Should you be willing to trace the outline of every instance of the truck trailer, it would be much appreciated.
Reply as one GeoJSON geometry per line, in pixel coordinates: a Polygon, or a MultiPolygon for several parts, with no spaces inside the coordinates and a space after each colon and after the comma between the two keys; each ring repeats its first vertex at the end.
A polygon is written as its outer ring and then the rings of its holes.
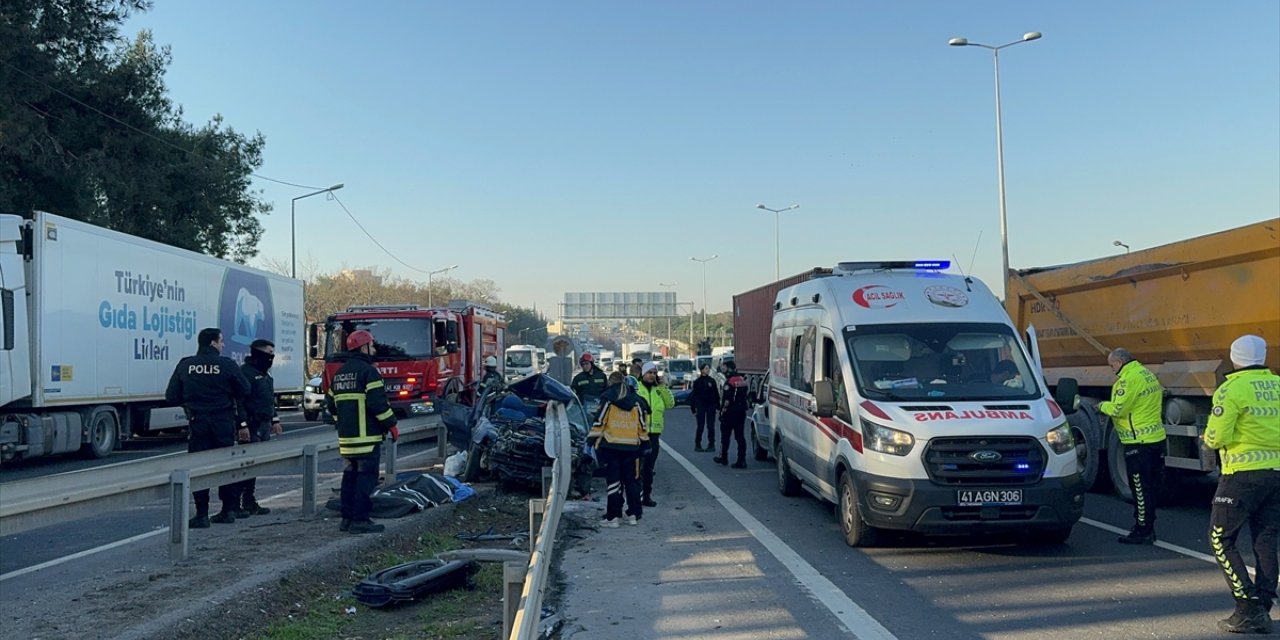
{"type": "Polygon", "coordinates": [[[219,327],[225,335],[224,355],[241,362],[256,338],[272,340],[276,355],[272,372],[277,394],[301,394],[303,383],[303,282],[219,259],[40,211],[30,219],[6,213],[0,219],[0,462],[79,451],[93,457],[105,457],[123,440],[146,432],[187,425],[183,409],[166,406],[164,391],[178,360],[197,351],[196,336],[203,327],[219,327]]]}
{"type": "MultiPolygon", "coordinates": [[[[734,295],[732,299],[733,321],[733,342],[732,352],[735,365],[739,373],[744,375],[754,396],[758,397],[769,369],[770,335],[776,297],[779,290],[810,280],[816,276],[830,275],[833,271],[829,268],[816,267],[808,271],[734,295]]],[[[720,355],[712,348],[712,356],[720,355]]],[[[718,364],[718,358],[712,364],[718,364]]]]}
{"type": "Polygon", "coordinates": [[[1274,219],[1131,253],[1060,266],[1010,271],[1005,306],[1014,324],[1037,341],[1045,380],[1055,391],[1060,384],[1078,387],[1080,407],[1068,416],[1077,441],[1082,441],[1089,452],[1082,472],[1089,484],[1109,478],[1118,496],[1131,499],[1121,447],[1108,418],[1096,409],[1107,398],[1115,378],[1106,363],[1108,351],[1123,346],[1158,377],[1166,392],[1163,416],[1167,437],[1166,467],[1200,475],[1217,469],[1216,453],[1200,446],[1214,391],[1232,367],[1228,356],[1232,340],[1247,333],[1262,336],[1268,345],[1267,366],[1280,371],[1280,219],[1274,219]]]}

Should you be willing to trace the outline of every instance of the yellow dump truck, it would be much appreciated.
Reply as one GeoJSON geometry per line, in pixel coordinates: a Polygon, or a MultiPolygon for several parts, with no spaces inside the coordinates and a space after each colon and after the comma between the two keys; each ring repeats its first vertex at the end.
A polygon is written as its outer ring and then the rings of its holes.
{"type": "Polygon", "coordinates": [[[1267,366],[1280,371],[1280,217],[1261,222],[1149,249],[1062,266],[1009,271],[1006,307],[1015,325],[1027,333],[1039,356],[1046,380],[1061,398],[1070,397],[1072,387],[1078,387],[1080,407],[1069,416],[1078,441],[1085,443],[1085,482],[1109,478],[1118,495],[1130,499],[1123,457],[1108,419],[1095,409],[1108,396],[1114,377],[1106,363],[1106,353],[1122,346],[1156,374],[1166,390],[1164,418],[1168,435],[1166,467],[1196,473],[1213,471],[1217,463],[1214,451],[1202,450],[1198,439],[1209,414],[1212,392],[1232,368],[1228,355],[1231,342],[1243,334],[1257,334],[1268,342],[1267,366]]]}

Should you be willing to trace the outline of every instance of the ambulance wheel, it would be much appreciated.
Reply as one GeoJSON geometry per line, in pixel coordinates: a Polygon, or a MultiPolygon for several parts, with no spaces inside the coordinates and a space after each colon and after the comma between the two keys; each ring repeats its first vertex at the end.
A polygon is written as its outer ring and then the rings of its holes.
{"type": "Polygon", "coordinates": [[[783,496],[793,497],[801,494],[801,488],[800,481],[791,471],[789,467],[789,463],[781,442],[780,440],[776,446],[778,489],[783,496]]]}
{"type": "Polygon", "coordinates": [[[878,531],[867,524],[861,516],[858,504],[857,492],[850,472],[846,472],[842,476],[840,484],[839,501],[837,508],[837,513],[846,544],[852,547],[867,547],[876,545],[878,531]]]}
{"type": "Polygon", "coordinates": [[[84,457],[95,459],[105,458],[114,450],[118,437],[118,426],[115,413],[106,407],[98,407],[93,412],[88,423],[88,441],[83,444],[80,451],[84,457]]]}
{"type": "Polygon", "coordinates": [[[304,419],[309,422],[314,422],[318,420],[320,414],[320,410],[304,410],[304,419]]]}

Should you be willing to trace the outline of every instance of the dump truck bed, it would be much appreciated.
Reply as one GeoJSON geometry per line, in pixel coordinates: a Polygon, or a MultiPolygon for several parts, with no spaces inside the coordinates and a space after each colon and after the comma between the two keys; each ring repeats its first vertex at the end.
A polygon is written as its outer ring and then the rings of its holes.
{"type": "Polygon", "coordinates": [[[1230,370],[1228,354],[1231,341],[1244,334],[1262,335],[1268,345],[1267,366],[1280,370],[1280,218],[1131,253],[1062,266],[1011,271],[1006,307],[1016,326],[1023,330],[1034,324],[1045,370],[1105,365],[1104,350],[1125,346],[1139,361],[1171,371],[1178,368],[1170,363],[1200,362],[1202,371],[1212,371],[1210,361],[1220,361],[1220,369],[1230,370]]]}

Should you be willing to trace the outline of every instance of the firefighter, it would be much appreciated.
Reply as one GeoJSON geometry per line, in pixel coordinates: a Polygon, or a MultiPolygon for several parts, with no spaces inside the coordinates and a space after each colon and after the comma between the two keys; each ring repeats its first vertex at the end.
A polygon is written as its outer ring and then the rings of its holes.
{"type": "Polygon", "coordinates": [[[606,467],[607,499],[606,514],[600,525],[609,528],[617,528],[622,517],[624,496],[626,500],[626,523],[636,525],[643,514],[639,476],[640,458],[649,438],[644,400],[626,383],[622,373],[616,371],[606,380],[609,384],[601,398],[603,405],[587,439],[595,449],[602,465],[606,467]]]}
{"type": "MultiPolygon", "coordinates": [[[[242,373],[249,383],[250,391],[244,404],[249,430],[249,442],[261,442],[270,440],[272,435],[280,435],[283,431],[275,406],[274,382],[269,372],[274,362],[274,343],[264,339],[258,339],[250,344],[250,352],[241,368],[242,373]]],[[[238,508],[235,514],[238,518],[269,514],[270,510],[259,505],[256,500],[256,477],[239,482],[238,508]]]]}
{"type": "Polygon", "coordinates": [[[648,449],[643,458],[641,471],[642,485],[642,504],[646,507],[656,507],[657,503],[652,498],[652,492],[656,462],[660,449],[660,438],[664,428],[664,414],[666,410],[675,406],[675,401],[669,389],[657,379],[657,366],[652,362],[648,362],[643,365],[640,383],[637,387],[637,393],[648,405],[651,413],[648,425],[649,438],[648,449]]]}
{"type": "Polygon", "coordinates": [[[695,416],[697,425],[695,435],[695,452],[715,451],[715,425],[717,411],[721,404],[721,396],[719,387],[714,379],[710,374],[712,366],[708,363],[701,367],[699,376],[692,385],[689,397],[691,409],[695,416]],[[704,427],[706,435],[706,447],[702,446],[704,427]]]}
{"type": "Polygon", "coordinates": [[[571,388],[578,396],[583,405],[587,406],[599,400],[609,382],[604,372],[595,366],[592,354],[588,352],[583,354],[579,360],[581,371],[572,378],[571,388]]]}
{"type": "Polygon", "coordinates": [[[1124,348],[1118,348],[1109,353],[1108,364],[1117,376],[1110,400],[1100,404],[1099,411],[1111,417],[1113,427],[1123,447],[1129,485],[1133,494],[1135,525],[1127,535],[1117,540],[1125,544],[1153,544],[1157,539],[1154,529],[1156,518],[1156,494],[1160,486],[1164,463],[1166,433],[1161,418],[1163,399],[1163,389],[1156,377],[1124,348]]]}
{"type": "Polygon", "coordinates": [[[728,454],[730,446],[729,437],[733,435],[737,444],[737,458],[732,467],[736,469],[746,469],[746,443],[744,433],[746,415],[749,403],[748,398],[749,394],[748,385],[744,377],[737,372],[735,363],[729,360],[725,367],[727,379],[722,391],[721,428],[721,436],[720,455],[713,460],[720,465],[728,465],[728,454]]]}
{"type": "Polygon", "coordinates": [[[347,336],[345,362],[331,380],[327,401],[330,412],[336,419],[339,441],[339,453],[345,459],[341,490],[341,530],[356,534],[382,532],[385,526],[371,522],[372,501],[370,497],[376,488],[379,475],[380,445],[387,434],[394,441],[398,439],[397,421],[386,395],[384,383],[373,362],[374,338],[368,331],[357,330],[347,336]]]}
{"type": "MultiPolygon", "coordinates": [[[[168,403],[183,406],[189,420],[189,453],[234,446],[237,440],[248,440],[249,436],[242,405],[250,389],[249,384],[234,361],[221,355],[225,342],[220,328],[204,328],[197,335],[198,352],[194,355],[180,359],[168,384],[165,396],[168,403]]],[[[207,488],[193,492],[197,514],[188,521],[189,528],[209,528],[211,522],[226,524],[235,523],[239,496],[237,483],[219,486],[218,492],[222,507],[217,516],[209,517],[210,492],[207,488]]]]}
{"type": "Polygon", "coordinates": [[[1280,377],[1265,367],[1266,343],[1259,335],[1244,335],[1231,344],[1230,357],[1235,369],[1214,393],[1212,410],[1203,439],[1206,445],[1219,451],[1221,471],[1210,514],[1210,542],[1237,605],[1231,617],[1218,622],[1218,627],[1225,632],[1265,634],[1271,631],[1269,611],[1277,596],[1277,540],[1280,535],[1280,377]],[[1246,522],[1250,528],[1257,576],[1252,582],[1235,542],[1246,522]]]}
{"type": "Polygon", "coordinates": [[[498,361],[495,356],[491,355],[484,359],[483,364],[483,373],[479,383],[479,396],[482,397],[487,392],[493,392],[502,388],[504,385],[502,374],[498,371],[498,361]]]}

